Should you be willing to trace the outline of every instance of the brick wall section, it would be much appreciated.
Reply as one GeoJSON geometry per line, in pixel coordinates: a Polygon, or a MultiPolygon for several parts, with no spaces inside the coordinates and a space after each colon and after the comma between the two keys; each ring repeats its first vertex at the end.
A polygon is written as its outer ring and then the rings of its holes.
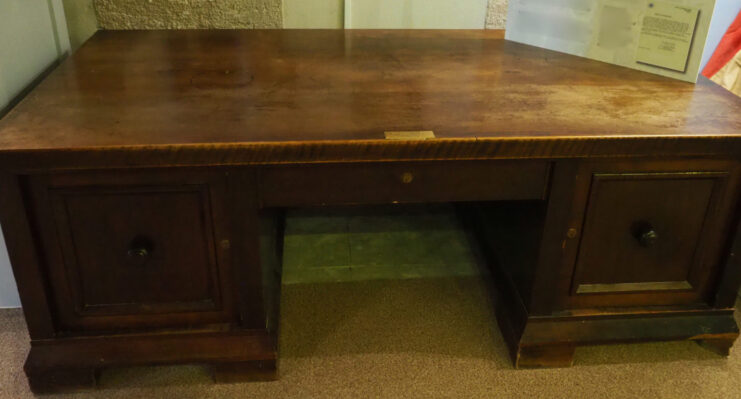
{"type": "Polygon", "coordinates": [[[216,28],[282,28],[281,0],[94,0],[99,24],[102,29],[178,29],[199,28],[203,29],[216,28]]]}
{"type": "MultiPolygon", "coordinates": [[[[282,4],[281,0],[94,0],[100,29],[154,29],[221,28],[282,28],[282,4]]],[[[505,25],[508,0],[489,0],[485,25],[487,29],[503,29],[505,25]]]]}
{"type": "Polygon", "coordinates": [[[488,0],[488,7],[485,25],[486,29],[504,29],[506,24],[507,8],[508,4],[508,0],[488,0]]]}

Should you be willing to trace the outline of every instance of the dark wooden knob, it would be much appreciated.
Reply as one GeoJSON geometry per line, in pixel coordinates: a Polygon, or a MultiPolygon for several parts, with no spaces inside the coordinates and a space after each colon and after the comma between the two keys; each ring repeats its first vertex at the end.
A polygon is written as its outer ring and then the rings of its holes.
{"type": "Polygon", "coordinates": [[[131,242],[127,251],[127,257],[138,260],[144,260],[149,258],[153,250],[154,246],[152,242],[149,238],[141,236],[136,236],[131,242]]]}
{"type": "Polygon", "coordinates": [[[129,257],[140,258],[146,257],[149,256],[149,251],[145,248],[133,248],[128,250],[127,254],[129,257]]]}
{"type": "Polygon", "coordinates": [[[644,247],[649,247],[654,245],[659,238],[658,234],[654,228],[650,223],[643,221],[634,223],[632,230],[633,235],[640,245],[644,247]]]}

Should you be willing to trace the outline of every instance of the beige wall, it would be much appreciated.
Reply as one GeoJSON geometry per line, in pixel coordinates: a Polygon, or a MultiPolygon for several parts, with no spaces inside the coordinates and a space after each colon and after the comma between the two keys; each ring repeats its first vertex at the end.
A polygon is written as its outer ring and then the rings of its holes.
{"type": "MultiPolygon", "coordinates": [[[[67,2],[94,3],[101,29],[172,29],[195,28],[276,28],[287,27],[342,28],[344,0],[67,0],[67,2]]],[[[508,0],[489,0],[485,26],[489,29],[504,29],[508,0]]]]}
{"type": "Polygon", "coordinates": [[[282,28],[281,0],[94,0],[99,22],[101,29],[177,29],[200,28],[282,28]]]}
{"type": "Polygon", "coordinates": [[[64,12],[66,17],[71,47],[73,51],[78,48],[97,31],[98,25],[93,0],[63,0],[64,12]]]}
{"type": "Polygon", "coordinates": [[[312,28],[333,29],[344,27],[344,4],[345,0],[282,0],[283,22],[282,27],[288,29],[303,28],[308,29],[312,28]]]}

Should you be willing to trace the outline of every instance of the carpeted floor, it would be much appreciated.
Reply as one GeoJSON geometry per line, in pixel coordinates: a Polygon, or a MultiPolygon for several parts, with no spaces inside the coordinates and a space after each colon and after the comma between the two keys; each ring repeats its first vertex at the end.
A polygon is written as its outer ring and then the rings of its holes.
{"type": "MultiPolygon", "coordinates": [[[[101,376],[101,390],[58,397],[108,398],[160,397],[165,398],[350,398],[383,397],[435,398],[439,397],[468,398],[524,397],[529,398],[730,398],[741,397],[741,352],[736,348],[726,360],[690,342],[679,342],[587,347],[577,349],[575,365],[569,369],[514,370],[496,326],[488,296],[481,280],[475,277],[373,281],[295,285],[284,286],[281,343],[280,381],[266,383],[214,384],[205,369],[197,366],[160,367],[107,370],[101,376]]],[[[28,338],[21,311],[0,309],[0,398],[22,398],[31,396],[22,372],[28,338]]]]}

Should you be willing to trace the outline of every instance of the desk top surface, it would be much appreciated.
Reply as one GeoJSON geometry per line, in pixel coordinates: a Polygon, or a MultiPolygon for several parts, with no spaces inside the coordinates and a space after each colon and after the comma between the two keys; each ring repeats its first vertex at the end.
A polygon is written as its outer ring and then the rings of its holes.
{"type": "Polygon", "coordinates": [[[503,40],[501,31],[401,31],[283,30],[221,31],[101,31],[53,72],[0,122],[0,151],[78,149],[98,147],[161,146],[312,142],[383,141],[385,131],[432,130],[440,139],[493,140],[512,138],[633,138],[643,136],[700,137],[715,136],[725,140],[741,134],[741,100],[703,78],[695,85],[503,40]]]}

